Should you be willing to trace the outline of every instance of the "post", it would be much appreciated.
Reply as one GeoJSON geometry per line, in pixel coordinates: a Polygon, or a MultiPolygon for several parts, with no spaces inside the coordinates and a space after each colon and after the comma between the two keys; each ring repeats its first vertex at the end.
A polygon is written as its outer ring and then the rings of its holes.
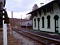
{"type": "Polygon", "coordinates": [[[10,36],[13,32],[12,33],[13,28],[13,20],[14,22],[13,17],[13,11],[11,11],[11,18],[12,18],[10,26],[9,24],[10,28],[10,36]]]}
{"type": "MultiPolygon", "coordinates": [[[[27,30],[27,23],[26,23],[26,30],[27,30]]],[[[26,20],[27,20],[27,15],[26,15],[26,20]]],[[[27,22],[27,21],[26,21],[27,22]]]]}
{"type": "Polygon", "coordinates": [[[11,13],[11,18],[13,18],[13,10],[11,13]]]}
{"type": "Polygon", "coordinates": [[[3,21],[3,45],[7,45],[7,24],[4,24],[4,19],[3,21]]]}
{"type": "Polygon", "coordinates": [[[22,27],[22,14],[21,16],[21,29],[22,27]]]}

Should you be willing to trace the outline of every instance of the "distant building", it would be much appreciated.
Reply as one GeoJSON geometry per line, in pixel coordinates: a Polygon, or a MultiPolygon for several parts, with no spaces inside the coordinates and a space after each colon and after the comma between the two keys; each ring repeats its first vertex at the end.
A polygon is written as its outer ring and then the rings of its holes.
{"type": "Polygon", "coordinates": [[[13,18],[9,18],[9,22],[12,28],[19,28],[20,26],[20,19],[13,18]]]}
{"type": "Polygon", "coordinates": [[[38,30],[42,31],[51,32],[60,33],[60,0],[53,0],[53,1],[35,10],[27,14],[31,14],[32,16],[32,18],[31,18],[33,21],[33,30],[38,30]]]}
{"type": "Polygon", "coordinates": [[[32,29],[32,20],[30,20],[22,19],[20,22],[21,27],[23,28],[32,29]]]}
{"type": "Polygon", "coordinates": [[[32,28],[32,20],[21,19],[11,18],[9,19],[10,21],[11,27],[16,28],[26,28],[27,27],[28,28],[32,28]]]}

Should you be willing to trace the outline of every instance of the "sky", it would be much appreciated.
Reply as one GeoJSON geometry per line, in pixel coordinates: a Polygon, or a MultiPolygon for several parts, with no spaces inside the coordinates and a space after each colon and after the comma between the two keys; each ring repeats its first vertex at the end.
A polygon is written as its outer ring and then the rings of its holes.
{"type": "Polygon", "coordinates": [[[33,8],[34,4],[37,4],[39,8],[40,6],[41,8],[41,4],[39,3],[43,3],[46,4],[51,1],[53,0],[6,0],[6,4],[5,7],[8,13],[8,15],[11,19],[11,16],[12,18],[11,11],[13,11],[13,17],[16,18],[21,18],[22,16],[23,19],[27,17],[27,18],[31,15],[26,15],[28,12],[32,11],[32,6],[33,8]]]}

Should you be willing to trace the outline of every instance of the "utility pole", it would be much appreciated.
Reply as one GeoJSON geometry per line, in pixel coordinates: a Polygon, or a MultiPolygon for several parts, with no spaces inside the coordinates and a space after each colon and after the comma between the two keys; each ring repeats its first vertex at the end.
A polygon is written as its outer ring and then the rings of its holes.
{"type": "Polygon", "coordinates": [[[8,17],[6,10],[4,8],[6,3],[6,0],[0,0],[0,22],[1,24],[0,25],[2,25],[0,28],[4,28],[2,29],[3,31],[2,33],[3,33],[3,45],[7,45],[8,43],[7,43],[7,24],[8,24],[8,20],[9,20],[8,17]],[[4,16],[4,17],[3,16],[4,16]],[[2,23],[1,22],[2,22],[2,23]]]}
{"type": "Polygon", "coordinates": [[[25,21],[26,25],[26,31],[27,29],[27,14],[26,17],[26,23],[25,21]]]}
{"type": "Polygon", "coordinates": [[[7,25],[9,22],[7,21],[9,21],[6,10],[4,8],[2,11],[3,18],[2,22],[3,20],[3,45],[8,45],[7,38],[7,29],[8,31],[7,25]],[[4,15],[3,16],[3,14],[4,14],[4,15]],[[7,16],[7,17],[6,18],[6,16],[7,16]]]}
{"type": "Polygon", "coordinates": [[[21,29],[22,27],[22,14],[21,16],[21,29]]]}
{"type": "Polygon", "coordinates": [[[11,18],[13,18],[13,11],[11,11],[11,18]]]}
{"type": "Polygon", "coordinates": [[[13,11],[11,11],[11,22],[10,20],[11,24],[9,25],[10,27],[10,34],[12,34],[13,26],[13,11]]]}

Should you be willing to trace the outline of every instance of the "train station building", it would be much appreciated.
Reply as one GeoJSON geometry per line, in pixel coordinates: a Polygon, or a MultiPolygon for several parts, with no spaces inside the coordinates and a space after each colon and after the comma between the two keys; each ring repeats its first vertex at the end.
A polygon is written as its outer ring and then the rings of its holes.
{"type": "Polygon", "coordinates": [[[32,18],[31,18],[33,21],[33,30],[41,30],[39,31],[49,32],[60,33],[60,0],[52,0],[54,1],[47,3],[49,4],[44,5],[41,7],[35,10],[28,13],[29,14],[31,14],[32,18]]]}

